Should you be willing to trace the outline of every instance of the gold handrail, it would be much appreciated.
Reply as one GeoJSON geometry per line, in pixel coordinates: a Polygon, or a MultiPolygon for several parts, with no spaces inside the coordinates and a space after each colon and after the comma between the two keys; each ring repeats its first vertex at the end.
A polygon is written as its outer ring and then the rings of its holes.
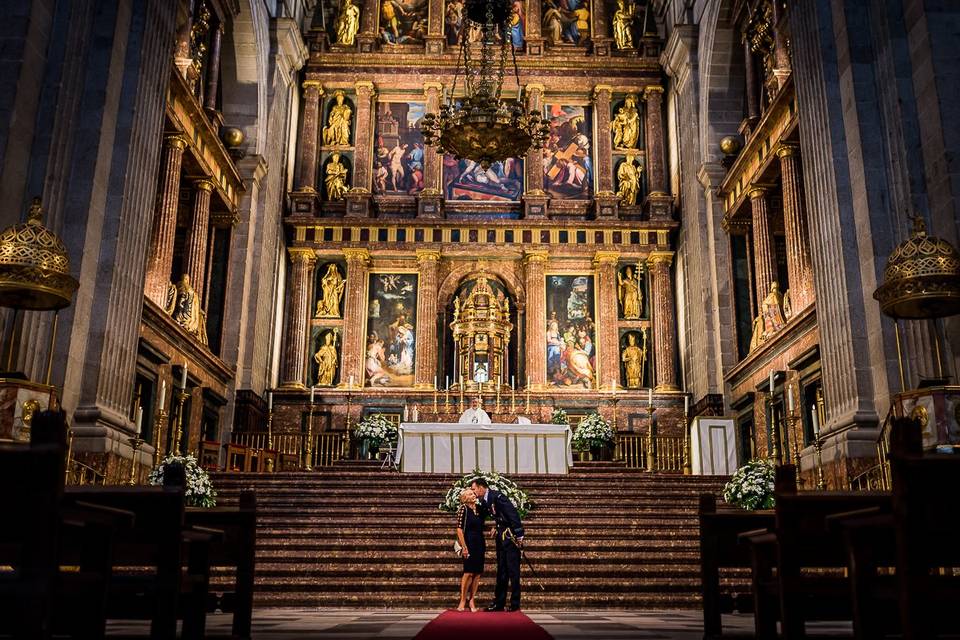
{"type": "Polygon", "coordinates": [[[682,436],[674,436],[654,435],[651,440],[646,434],[618,434],[615,442],[614,459],[624,463],[629,468],[676,473],[683,473],[684,467],[684,455],[686,443],[682,436]],[[648,459],[647,453],[649,444],[652,444],[652,456],[648,459]],[[652,469],[650,464],[652,460],[652,469]]]}
{"type": "MultiPolygon", "coordinates": [[[[301,469],[305,466],[309,468],[329,466],[344,458],[349,442],[349,438],[345,432],[313,433],[312,447],[307,447],[308,434],[288,433],[284,434],[272,433],[273,449],[282,455],[293,455],[297,457],[301,469]],[[309,451],[312,460],[305,459],[309,451]]],[[[231,437],[231,444],[243,446],[253,450],[269,450],[268,444],[272,435],[266,431],[250,432],[233,433],[231,437]]]]}

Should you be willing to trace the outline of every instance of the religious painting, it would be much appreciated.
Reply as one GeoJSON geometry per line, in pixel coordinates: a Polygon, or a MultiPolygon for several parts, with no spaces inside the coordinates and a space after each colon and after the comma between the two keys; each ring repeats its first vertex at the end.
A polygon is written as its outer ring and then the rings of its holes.
{"type": "MultiPolygon", "coordinates": [[[[448,47],[459,46],[461,33],[467,23],[466,14],[466,3],[462,0],[446,0],[444,16],[444,33],[448,47]]],[[[524,46],[526,29],[526,0],[512,0],[511,5],[511,12],[508,25],[508,36],[514,48],[520,49],[524,46]]],[[[480,43],[482,32],[478,25],[473,25],[472,29],[468,24],[470,30],[467,37],[469,43],[480,43]]],[[[501,42],[499,32],[496,39],[501,42]]]]}
{"type": "Polygon", "coordinates": [[[550,128],[550,133],[544,148],[544,188],[552,197],[562,199],[591,199],[593,190],[592,175],[593,168],[592,147],[591,108],[582,106],[563,106],[554,104],[545,106],[546,115],[550,128]]]}
{"type": "Polygon", "coordinates": [[[386,44],[396,45],[401,44],[424,44],[428,29],[429,0],[380,0],[379,30],[381,41],[386,44]]]}
{"type": "Polygon", "coordinates": [[[542,34],[547,44],[552,46],[563,45],[584,45],[590,40],[590,6],[588,0],[542,0],[541,16],[542,28],[542,34]]]}
{"type": "Polygon", "coordinates": [[[443,176],[445,198],[449,200],[494,201],[519,201],[523,190],[523,163],[522,159],[510,158],[492,163],[486,171],[474,160],[458,160],[451,155],[444,155],[443,176]]]}
{"type": "Polygon", "coordinates": [[[365,385],[375,387],[413,387],[416,350],[416,312],[418,281],[416,274],[377,273],[370,275],[367,319],[365,363],[365,385]]]}
{"type": "Polygon", "coordinates": [[[620,351],[619,355],[621,379],[620,384],[627,389],[637,389],[650,387],[650,367],[652,360],[651,353],[652,341],[649,327],[644,326],[637,329],[621,330],[620,335],[620,351]]]}
{"type": "Polygon", "coordinates": [[[559,387],[594,388],[596,384],[596,343],[594,313],[595,305],[594,280],[592,275],[547,275],[546,280],[546,338],[547,384],[559,387]]]}
{"type": "Polygon", "coordinates": [[[401,195],[415,195],[424,189],[424,142],[418,125],[425,113],[425,104],[416,102],[378,102],[376,113],[374,163],[373,172],[374,192],[378,194],[401,195]]]}
{"type": "Polygon", "coordinates": [[[333,386],[337,384],[340,365],[341,327],[317,326],[312,326],[310,340],[310,357],[308,371],[308,380],[309,386],[333,386]]]}

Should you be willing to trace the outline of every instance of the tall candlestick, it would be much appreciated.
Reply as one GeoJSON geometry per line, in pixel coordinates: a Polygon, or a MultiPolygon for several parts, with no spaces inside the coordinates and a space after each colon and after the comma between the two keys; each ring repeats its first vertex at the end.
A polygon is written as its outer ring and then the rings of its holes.
{"type": "Polygon", "coordinates": [[[185,361],[183,368],[182,367],[181,382],[180,387],[185,389],[187,384],[188,366],[185,361]]]}

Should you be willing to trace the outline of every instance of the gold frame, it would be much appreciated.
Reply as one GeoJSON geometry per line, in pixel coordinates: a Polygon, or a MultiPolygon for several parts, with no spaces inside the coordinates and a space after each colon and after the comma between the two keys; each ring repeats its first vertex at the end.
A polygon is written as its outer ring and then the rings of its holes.
{"type": "MultiPolygon", "coordinates": [[[[601,331],[601,326],[599,317],[597,282],[599,275],[598,268],[588,273],[581,271],[544,271],[544,314],[548,313],[547,304],[547,281],[552,276],[578,276],[589,275],[593,280],[593,314],[595,329],[593,338],[595,353],[594,376],[597,381],[597,372],[601,369],[602,353],[597,338],[601,331]]],[[[591,392],[597,391],[595,386],[588,389],[581,389],[567,388],[555,385],[550,382],[549,377],[544,382],[542,391],[551,391],[560,390],[566,393],[591,392]]],[[[545,323],[547,318],[540,319],[545,323]]],[[[542,357],[546,358],[545,352],[542,357]]]]}
{"type": "MultiPolygon", "coordinates": [[[[366,339],[369,334],[369,316],[370,278],[375,275],[384,274],[412,274],[417,276],[417,289],[415,314],[419,307],[420,301],[420,293],[419,270],[414,268],[396,269],[391,270],[382,268],[368,268],[365,286],[365,293],[362,314],[364,325],[364,349],[361,354],[361,359],[364,363],[359,388],[360,392],[369,389],[414,389],[416,385],[401,386],[366,387],[366,379],[367,375],[365,362],[366,354],[366,339]]],[[[416,348],[420,330],[415,330],[415,345],[414,378],[416,369],[416,348]]],[[[416,315],[417,324],[420,316],[416,315]]],[[[371,257],[371,261],[375,258],[371,257]]]]}

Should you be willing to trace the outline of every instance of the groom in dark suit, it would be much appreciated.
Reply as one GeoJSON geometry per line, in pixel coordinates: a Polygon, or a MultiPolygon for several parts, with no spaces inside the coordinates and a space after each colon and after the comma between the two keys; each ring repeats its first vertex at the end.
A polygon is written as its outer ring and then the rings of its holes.
{"type": "Polygon", "coordinates": [[[497,576],[493,603],[485,611],[519,611],[521,594],[520,577],[521,548],[523,544],[524,530],[517,510],[507,497],[500,492],[489,488],[488,484],[484,478],[477,478],[471,482],[471,487],[477,496],[482,513],[490,516],[494,519],[496,527],[497,576]],[[508,580],[511,588],[511,599],[509,608],[505,609],[508,580]]]}

